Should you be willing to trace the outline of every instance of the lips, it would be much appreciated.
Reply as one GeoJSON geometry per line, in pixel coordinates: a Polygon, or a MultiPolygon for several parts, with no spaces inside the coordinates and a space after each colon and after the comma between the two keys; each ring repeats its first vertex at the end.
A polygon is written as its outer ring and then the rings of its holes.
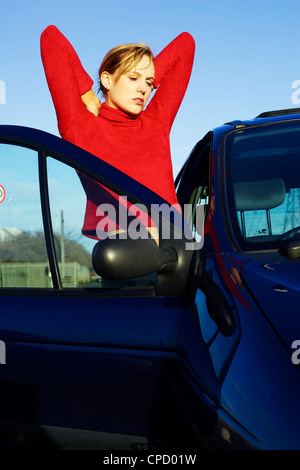
{"type": "Polygon", "coordinates": [[[144,99],[140,98],[136,98],[132,100],[138,105],[141,106],[145,105],[144,104],[144,99]]]}

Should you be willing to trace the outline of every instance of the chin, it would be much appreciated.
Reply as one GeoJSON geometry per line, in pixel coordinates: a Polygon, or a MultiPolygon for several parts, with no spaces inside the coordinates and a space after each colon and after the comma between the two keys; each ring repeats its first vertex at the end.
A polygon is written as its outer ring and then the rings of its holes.
{"type": "Polygon", "coordinates": [[[139,109],[141,110],[124,110],[125,113],[131,116],[138,116],[140,113],[141,115],[141,113],[143,109],[139,109]]]}

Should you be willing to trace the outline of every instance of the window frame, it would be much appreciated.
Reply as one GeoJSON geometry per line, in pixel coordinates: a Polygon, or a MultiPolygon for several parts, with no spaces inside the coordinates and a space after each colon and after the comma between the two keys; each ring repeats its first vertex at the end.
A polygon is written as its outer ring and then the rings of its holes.
{"type": "Polygon", "coordinates": [[[187,220],[194,234],[193,225],[194,221],[193,216],[195,215],[198,191],[199,191],[200,185],[198,184],[199,178],[203,180],[202,173],[203,161],[207,168],[207,173],[204,177],[208,179],[208,200],[207,209],[205,214],[204,225],[209,209],[209,203],[211,196],[211,187],[212,189],[211,178],[212,144],[213,135],[210,131],[205,137],[196,144],[192,151],[188,160],[177,177],[177,186],[178,184],[177,193],[178,199],[181,205],[188,204],[192,205],[193,207],[190,220],[187,220]],[[204,154],[208,149],[208,155],[204,154]]]}

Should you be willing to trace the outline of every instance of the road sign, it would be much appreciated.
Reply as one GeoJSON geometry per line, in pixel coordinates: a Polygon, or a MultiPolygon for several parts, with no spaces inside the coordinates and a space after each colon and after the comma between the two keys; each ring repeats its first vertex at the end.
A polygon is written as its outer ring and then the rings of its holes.
{"type": "Polygon", "coordinates": [[[0,186],[0,203],[2,203],[4,201],[5,197],[5,190],[3,186],[1,184],[0,186]]]}

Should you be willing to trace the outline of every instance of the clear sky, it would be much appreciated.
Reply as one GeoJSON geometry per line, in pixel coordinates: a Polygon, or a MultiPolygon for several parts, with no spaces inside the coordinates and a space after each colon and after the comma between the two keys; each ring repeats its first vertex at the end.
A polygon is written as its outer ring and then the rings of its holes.
{"type": "Polygon", "coordinates": [[[72,43],[88,73],[96,81],[98,68],[105,53],[112,47],[120,43],[141,41],[146,43],[157,53],[182,31],[189,31],[196,40],[196,52],[193,72],[188,90],[174,124],[171,135],[171,148],[175,176],[194,145],[207,131],[232,119],[249,119],[267,110],[299,107],[292,84],[300,86],[300,0],[107,0],[0,0],[0,124],[10,124],[34,127],[58,135],[54,108],[47,86],[40,57],[39,39],[44,27],[54,23],[72,43]]]}

